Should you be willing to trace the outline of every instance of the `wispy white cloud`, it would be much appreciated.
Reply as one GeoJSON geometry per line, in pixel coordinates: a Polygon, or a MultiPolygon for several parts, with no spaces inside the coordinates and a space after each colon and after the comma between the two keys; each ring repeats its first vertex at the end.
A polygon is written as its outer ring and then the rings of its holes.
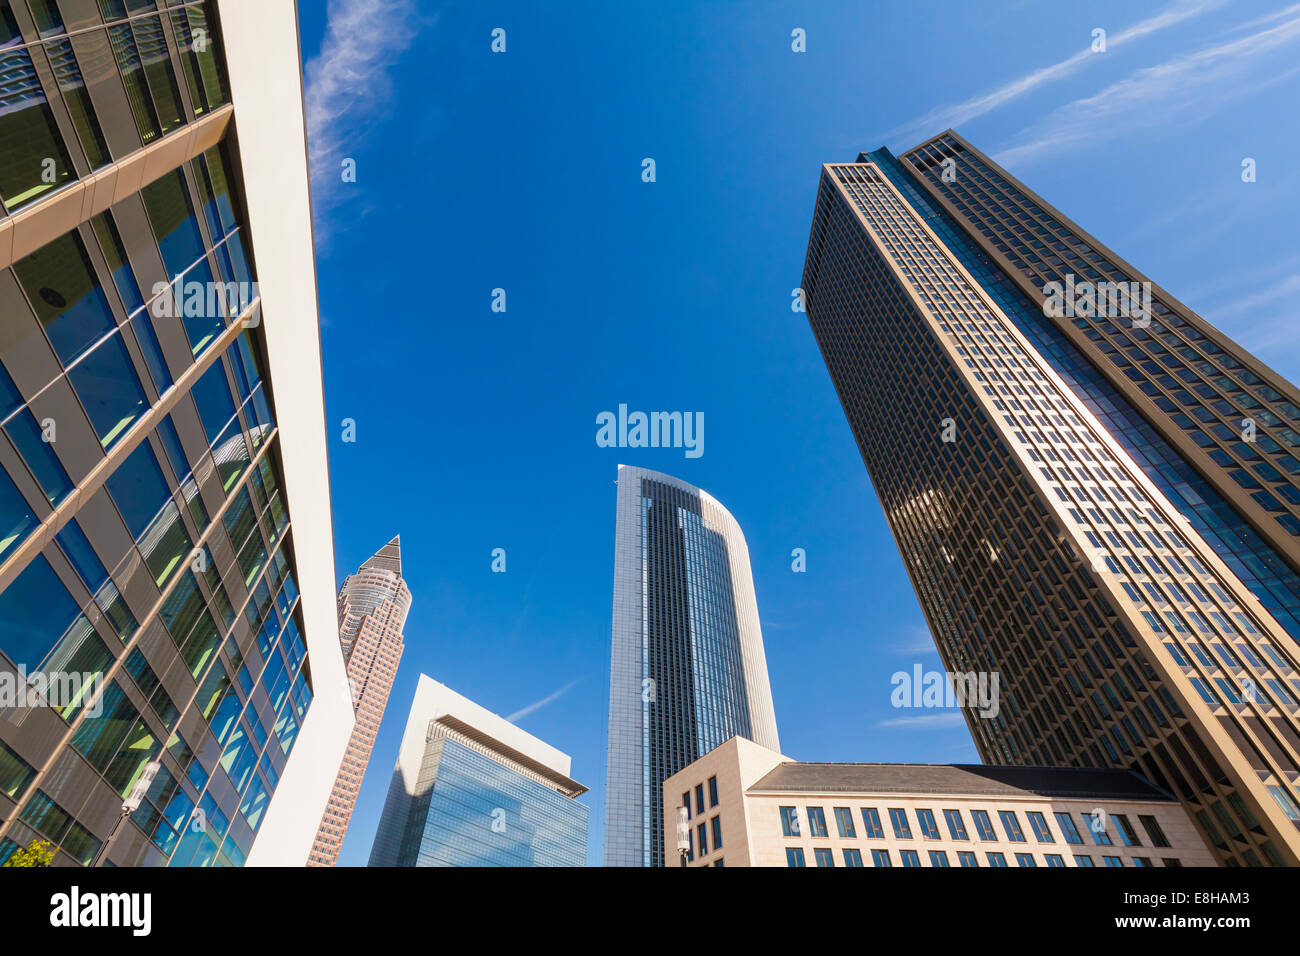
{"type": "Polygon", "coordinates": [[[880,721],[876,726],[883,727],[917,729],[946,729],[958,727],[965,727],[965,719],[959,711],[949,711],[941,713],[896,718],[880,721]]]}
{"type": "MultiPolygon", "coordinates": [[[[1098,56],[1089,46],[1062,60],[1024,75],[993,90],[958,103],[936,109],[891,131],[885,138],[890,139],[931,135],[942,130],[958,126],[999,107],[1042,86],[1069,76],[1098,56]]],[[[1107,51],[1167,28],[1221,5],[1226,0],[1180,0],[1159,13],[1107,37],[1107,51]]]]}
{"type": "MultiPolygon", "coordinates": [[[[1063,106],[1020,134],[1019,142],[994,157],[1001,165],[1024,164],[1065,148],[1097,144],[1132,135],[1132,130],[1191,117],[1204,117],[1232,100],[1283,81],[1300,71],[1300,66],[1274,73],[1266,79],[1247,82],[1244,76],[1267,55],[1300,40],[1300,14],[1240,38],[1214,45],[1135,72],[1095,94],[1063,106]]],[[[1275,70],[1277,63],[1260,71],[1275,70]]]]}
{"type": "Polygon", "coordinates": [[[1254,29],[1265,24],[1292,17],[1300,13],[1300,2],[1243,23],[1233,28],[1233,32],[1254,29]]]}
{"type": "Polygon", "coordinates": [[[581,679],[577,679],[565,685],[551,694],[524,707],[510,714],[506,718],[509,722],[514,722],[534,712],[544,706],[556,700],[578,683],[581,679]]]}
{"type": "Polygon", "coordinates": [[[902,655],[912,655],[930,653],[937,653],[936,644],[928,628],[923,625],[911,625],[904,636],[890,645],[889,650],[894,653],[902,655]]]}
{"type": "Polygon", "coordinates": [[[1296,331],[1300,318],[1300,308],[1294,304],[1300,297],[1300,272],[1294,272],[1253,294],[1238,298],[1223,307],[1213,311],[1209,317],[1213,324],[1239,340],[1266,361],[1274,360],[1272,354],[1293,353],[1300,344],[1296,331]]]}
{"type": "Polygon", "coordinates": [[[341,161],[349,155],[349,146],[356,142],[393,94],[388,69],[411,44],[420,27],[413,0],[329,0],[326,29],[319,53],[304,65],[309,154],[318,236],[326,213],[340,202],[342,194],[341,161]]]}

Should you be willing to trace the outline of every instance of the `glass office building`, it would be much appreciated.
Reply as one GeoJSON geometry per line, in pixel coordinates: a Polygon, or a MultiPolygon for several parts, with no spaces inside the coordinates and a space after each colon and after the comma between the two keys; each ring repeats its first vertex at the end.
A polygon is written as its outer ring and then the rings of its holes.
{"type": "Polygon", "coordinates": [[[404,648],[403,628],[413,597],[402,576],[400,537],[395,537],[343,581],[338,600],[339,638],[346,662],[350,692],[356,713],[356,721],[308,861],[309,866],[335,866],[351,819],[404,648]]]}
{"type": "Polygon", "coordinates": [[[1224,865],[1290,865],[1300,861],[1300,754],[1295,501],[1298,403],[1296,390],[950,131],[897,158],[883,149],[823,168],[803,279],[810,322],[948,671],[1000,674],[1002,693],[997,716],[965,714],[982,757],[990,763],[1125,767],[1177,795],[1224,865]]]}
{"type": "Polygon", "coordinates": [[[36,838],[57,846],[56,865],[87,865],[101,853],[111,865],[229,865],[303,862],[311,839],[287,804],[322,809],[329,787],[311,763],[342,752],[352,713],[316,693],[322,682],[345,681],[333,623],[333,570],[297,39],[292,10],[263,15],[239,4],[134,0],[0,0],[0,359],[0,712],[0,862],[36,838]],[[125,798],[153,761],[160,765],[140,807],[106,848],[125,798]],[[287,87],[269,95],[261,87],[288,79],[287,87]],[[309,268],[285,269],[288,256],[309,268]]]}
{"type": "Polygon", "coordinates": [[[574,799],[587,789],[569,777],[569,757],[427,676],[421,674],[368,865],[386,867],[489,866],[584,866],[586,861],[587,808],[574,799]]]}
{"type": "Polygon", "coordinates": [[[747,546],[736,519],[709,494],[672,476],[620,464],[618,482],[607,771],[604,863],[608,866],[664,866],[662,784],[665,779],[737,734],[771,749],[780,749],[747,546]]]}

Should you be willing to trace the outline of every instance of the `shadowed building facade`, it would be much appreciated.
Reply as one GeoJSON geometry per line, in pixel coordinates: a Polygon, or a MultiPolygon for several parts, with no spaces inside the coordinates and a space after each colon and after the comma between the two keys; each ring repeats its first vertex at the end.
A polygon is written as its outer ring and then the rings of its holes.
{"type": "Polygon", "coordinates": [[[662,780],[736,734],[777,750],[779,743],[747,547],[742,532],[731,514],[707,493],[674,477],[620,464],[618,481],[604,859],[606,866],[663,866],[662,780]]]}
{"type": "Polygon", "coordinates": [[[197,2],[0,1],[0,51],[5,77],[0,110],[0,670],[6,683],[38,678],[44,693],[0,712],[0,862],[39,837],[57,847],[54,865],[180,866],[303,865],[354,718],[343,696],[317,691],[346,681],[336,631],[334,567],[299,48],[294,5],[197,2]],[[139,808],[120,827],[122,801],[156,767],[139,808]]]}
{"type": "Polygon", "coordinates": [[[338,596],[339,636],[347,666],[349,692],[356,711],[356,721],[307,865],[311,866],[335,866],[367,767],[404,648],[403,626],[411,604],[412,595],[402,576],[400,536],[394,538],[344,580],[338,596]]]}
{"type": "Polygon", "coordinates": [[[989,720],[964,712],[981,755],[988,763],[1123,767],[1179,797],[1221,862],[1232,866],[1300,863],[1300,740],[1294,518],[1296,390],[950,132],[896,159],[884,149],[823,168],[803,278],[810,323],[948,671],[1001,675],[1000,712],[989,720]],[[1116,309],[1096,288],[1099,283],[1137,283],[1142,295],[1116,309]],[[1054,282],[1079,294],[1064,310],[1056,308],[1054,282]]]}

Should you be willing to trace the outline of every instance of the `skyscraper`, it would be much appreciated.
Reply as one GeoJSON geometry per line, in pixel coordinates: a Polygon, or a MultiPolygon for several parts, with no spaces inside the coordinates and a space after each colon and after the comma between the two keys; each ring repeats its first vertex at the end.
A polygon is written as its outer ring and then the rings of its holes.
{"type": "Polygon", "coordinates": [[[366,770],[404,648],[402,631],[411,602],[411,593],[402,576],[400,538],[396,536],[343,582],[338,599],[339,636],[346,662],[350,690],[356,713],[356,722],[307,864],[313,866],[335,866],[366,770]]]}
{"type": "Polygon", "coordinates": [[[965,716],[981,755],[989,763],[1127,767],[1180,797],[1210,845],[1227,866],[1300,863],[1300,752],[1295,513],[1297,391],[950,132],[897,159],[884,149],[823,168],[802,285],[810,322],[948,671],[999,673],[1003,697],[996,717],[965,716]]]}
{"type": "Polygon", "coordinates": [[[606,866],[664,866],[662,781],[737,734],[776,751],[780,749],[747,546],[736,519],[709,494],[672,476],[620,464],[618,476],[604,858],[606,866]]]}
{"type": "Polygon", "coordinates": [[[382,867],[496,866],[583,866],[586,860],[587,808],[575,799],[587,790],[570,776],[570,757],[426,675],[421,673],[368,865],[382,867]]]}
{"type": "Polygon", "coordinates": [[[0,860],[37,837],[54,842],[60,864],[87,864],[104,848],[115,865],[304,864],[354,717],[343,695],[319,692],[346,682],[334,608],[335,585],[300,65],[293,5],[29,2],[0,2],[0,46],[7,79],[0,116],[0,597],[0,682],[31,692],[0,707],[0,860]],[[157,775],[108,850],[124,799],[157,761],[157,775]]]}

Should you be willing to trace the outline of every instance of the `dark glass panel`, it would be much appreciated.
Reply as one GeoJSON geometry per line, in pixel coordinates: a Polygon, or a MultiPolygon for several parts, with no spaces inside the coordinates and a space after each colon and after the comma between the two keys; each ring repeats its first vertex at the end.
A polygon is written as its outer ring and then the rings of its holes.
{"type": "Polygon", "coordinates": [[[74,230],[56,239],[14,264],[13,270],[65,368],[69,366],[107,333],[115,328],[113,316],[78,232],[74,230]]]}
{"type": "Polygon", "coordinates": [[[114,336],[84,357],[68,372],[68,377],[84,405],[105,449],[111,448],[144,412],[147,406],[146,398],[120,336],[114,336]]]}

